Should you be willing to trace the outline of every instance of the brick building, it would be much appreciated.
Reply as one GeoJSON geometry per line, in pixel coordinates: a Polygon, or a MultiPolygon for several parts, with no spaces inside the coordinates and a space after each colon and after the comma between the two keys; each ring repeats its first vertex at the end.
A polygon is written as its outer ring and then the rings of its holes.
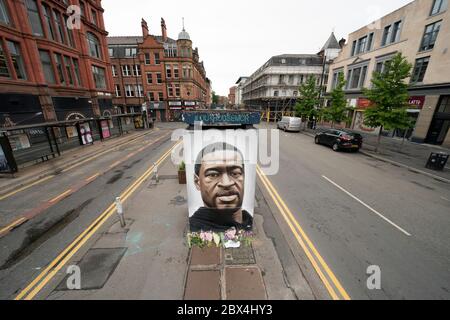
{"type": "Polygon", "coordinates": [[[236,86],[233,86],[229,88],[228,101],[229,106],[231,107],[235,106],[236,92],[236,86]]]}
{"type": "Polygon", "coordinates": [[[0,0],[0,127],[30,124],[40,122],[98,116],[111,107],[113,85],[108,56],[102,6],[100,0],[44,0],[0,0]],[[75,16],[72,11],[67,12],[68,5],[78,5],[82,15],[75,16]],[[77,16],[80,23],[76,24],[77,16]]]}
{"type": "Polygon", "coordinates": [[[198,48],[193,49],[189,34],[183,29],[175,40],[167,36],[167,29],[164,19],[161,19],[161,35],[157,36],[150,34],[147,23],[143,18],[141,22],[142,36],[108,37],[109,52],[112,63],[112,70],[116,95],[113,101],[114,106],[120,107],[123,112],[130,112],[145,103],[154,117],[159,121],[177,121],[181,119],[181,112],[185,109],[197,109],[207,107],[209,102],[210,82],[207,78],[203,63],[199,58],[198,48]]]}

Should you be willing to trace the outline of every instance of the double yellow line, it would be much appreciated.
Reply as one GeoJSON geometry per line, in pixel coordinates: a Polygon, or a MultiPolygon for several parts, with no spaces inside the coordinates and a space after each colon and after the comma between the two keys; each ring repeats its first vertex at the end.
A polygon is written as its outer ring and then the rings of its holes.
{"type": "MultiPolygon", "coordinates": [[[[40,291],[72,257],[92,236],[108,219],[112,215],[117,211],[114,202],[85,230],[62,252],[24,289],[15,297],[15,300],[32,300],[40,291]]],[[[150,167],[131,185],[120,195],[122,202],[125,202],[148,177],[153,173],[155,166],[158,166],[165,161],[167,157],[169,157],[171,153],[181,142],[178,142],[162,155],[155,164],[150,167]]]]}
{"type": "Polygon", "coordinates": [[[280,212],[300,245],[325,286],[333,300],[342,300],[340,299],[350,300],[349,296],[336,277],[319,253],[294,216],[291,211],[280,196],[270,181],[263,172],[259,165],[257,168],[257,173],[280,212]]]}

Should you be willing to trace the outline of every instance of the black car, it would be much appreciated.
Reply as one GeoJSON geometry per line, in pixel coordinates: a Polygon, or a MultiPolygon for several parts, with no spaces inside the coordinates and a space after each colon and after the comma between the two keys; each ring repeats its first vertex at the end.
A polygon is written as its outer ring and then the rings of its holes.
{"type": "Polygon", "coordinates": [[[338,151],[344,149],[352,150],[357,151],[362,147],[363,138],[360,134],[345,130],[330,129],[316,134],[315,139],[315,144],[322,144],[330,146],[334,151],[338,151]]]}

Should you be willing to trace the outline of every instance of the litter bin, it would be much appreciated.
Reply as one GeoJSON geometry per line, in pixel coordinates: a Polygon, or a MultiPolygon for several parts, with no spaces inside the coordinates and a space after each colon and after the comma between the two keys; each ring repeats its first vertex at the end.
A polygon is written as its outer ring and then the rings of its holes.
{"type": "Polygon", "coordinates": [[[448,154],[442,152],[436,153],[432,152],[434,153],[431,153],[427,163],[426,168],[434,170],[443,171],[447,163],[449,158],[448,154]]]}

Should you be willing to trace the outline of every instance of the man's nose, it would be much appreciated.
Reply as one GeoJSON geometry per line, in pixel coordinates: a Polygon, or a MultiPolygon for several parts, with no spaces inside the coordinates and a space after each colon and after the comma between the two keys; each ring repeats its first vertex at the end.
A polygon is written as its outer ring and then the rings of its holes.
{"type": "Polygon", "coordinates": [[[234,179],[233,179],[227,174],[223,174],[221,177],[219,184],[221,187],[226,188],[233,186],[235,183],[234,179]]]}

